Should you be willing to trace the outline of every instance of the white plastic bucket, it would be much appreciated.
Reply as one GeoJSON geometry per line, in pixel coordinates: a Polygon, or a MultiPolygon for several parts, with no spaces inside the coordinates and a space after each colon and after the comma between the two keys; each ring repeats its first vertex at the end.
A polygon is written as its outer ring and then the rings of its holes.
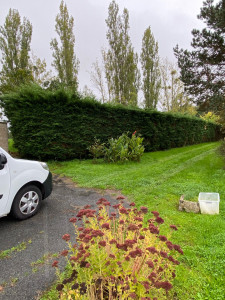
{"type": "Polygon", "coordinates": [[[199,201],[200,210],[202,214],[219,214],[219,206],[220,198],[219,193],[205,193],[201,192],[200,194],[199,192],[198,203],[199,201]]]}

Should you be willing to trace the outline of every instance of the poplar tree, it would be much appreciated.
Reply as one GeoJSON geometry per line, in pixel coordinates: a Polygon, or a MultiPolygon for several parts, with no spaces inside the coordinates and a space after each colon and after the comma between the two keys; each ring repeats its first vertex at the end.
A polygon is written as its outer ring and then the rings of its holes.
{"type": "Polygon", "coordinates": [[[30,46],[32,34],[32,25],[29,20],[24,17],[22,22],[18,10],[13,9],[9,9],[9,13],[6,17],[4,25],[0,27],[0,48],[2,56],[1,63],[2,66],[0,74],[0,82],[1,80],[0,89],[2,93],[4,93],[13,90],[20,85],[27,82],[32,81],[32,70],[31,66],[29,62],[30,54],[30,46]]]}
{"type": "Polygon", "coordinates": [[[160,78],[159,57],[158,50],[158,44],[155,39],[149,26],[145,31],[142,41],[141,62],[142,67],[143,79],[142,87],[144,98],[145,108],[156,109],[159,97],[161,81],[160,78]]]}
{"type": "Polygon", "coordinates": [[[105,74],[103,69],[102,68],[99,63],[97,59],[96,62],[92,64],[91,81],[92,81],[94,85],[97,89],[101,96],[101,99],[102,103],[109,102],[110,100],[109,98],[107,99],[105,87],[104,74],[105,74]]]}
{"type": "Polygon", "coordinates": [[[194,115],[196,114],[196,107],[192,105],[189,97],[185,92],[184,87],[184,83],[180,79],[180,75],[179,70],[177,65],[171,62],[167,59],[162,59],[160,63],[161,83],[161,90],[159,100],[159,105],[163,111],[168,111],[177,112],[194,115]]]}
{"type": "Polygon", "coordinates": [[[108,17],[106,22],[108,29],[106,36],[109,44],[108,50],[103,51],[103,57],[106,80],[107,80],[108,90],[110,97],[114,102],[126,105],[136,106],[137,104],[138,93],[140,82],[140,74],[137,66],[138,62],[138,55],[134,51],[129,34],[129,13],[127,9],[123,9],[123,14],[119,16],[119,7],[114,0],[109,4],[108,13],[108,17]]]}
{"type": "Polygon", "coordinates": [[[57,72],[58,78],[60,82],[63,86],[71,89],[76,91],[78,84],[78,79],[77,79],[79,63],[78,59],[76,57],[74,49],[75,43],[75,36],[73,32],[74,24],[74,17],[70,16],[68,11],[67,6],[62,0],[59,9],[59,13],[56,18],[55,30],[59,37],[59,41],[55,38],[51,41],[50,45],[53,52],[53,64],[52,64],[55,68],[57,72]]]}

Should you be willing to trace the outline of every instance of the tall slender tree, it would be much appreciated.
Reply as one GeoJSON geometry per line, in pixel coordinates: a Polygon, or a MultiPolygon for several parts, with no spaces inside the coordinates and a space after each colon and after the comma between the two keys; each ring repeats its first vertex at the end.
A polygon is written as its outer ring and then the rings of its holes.
{"type": "Polygon", "coordinates": [[[158,44],[155,39],[149,26],[145,31],[142,41],[141,62],[142,67],[143,79],[142,88],[144,96],[145,102],[145,108],[156,109],[159,97],[161,81],[160,76],[159,58],[158,49],[158,44]]]}
{"type": "Polygon", "coordinates": [[[108,17],[106,20],[108,30],[106,35],[109,45],[108,51],[103,51],[103,57],[105,73],[109,94],[113,101],[125,105],[131,105],[136,106],[140,81],[140,74],[137,66],[138,62],[138,55],[134,51],[129,34],[129,13],[127,9],[123,9],[123,14],[119,16],[119,7],[114,0],[110,4],[108,10],[108,17]]]}
{"type": "Polygon", "coordinates": [[[167,59],[163,59],[160,61],[161,83],[161,89],[159,101],[160,108],[164,111],[168,111],[184,113],[192,114],[196,114],[196,108],[192,104],[189,97],[186,94],[184,88],[184,83],[180,80],[180,76],[178,66],[167,59]]]}
{"type": "Polygon", "coordinates": [[[76,57],[74,48],[75,46],[75,36],[73,32],[74,24],[74,17],[70,16],[68,11],[67,6],[62,0],[59,9],[59,13],[56,18],[55,30],[59,37],[59,43],[56,38],[52,39],[50,45],[53,52],[53,56],[54,60],[52,65],[54,66],[58,74],[58,78],[63,86],[72,89],[77,89],[78,83],[78,79],[77,79],[79,63],[78,59],[76,57]]]}
{"type": "Polygon", "coordinates": [[[9,13],[6,17],[4,25],[0,27],[0,48],[2,55],[1,63],[2,67],[0,74],[0,89],[2,93],[7,92],[13,90],[21,84],[25,83],[32,80],[32,69],[29,62],[30,54],[30,46],[32,34],[32,25],[29,20],[25,18],[21,22],[21,18],[18,10],[13,9],[9,9],[9,13]]]}
{"type": "Polygon", "coordinates": [[[42,60],[32,53],[30,60],[30,64],[32,69],[32,73],[33,81],[37,84],[41,86],[46,88],[54,79],[52,72],[47,70],[47,64],[44,58],[43,60],[42,60]]]}
{"type": "Polygon", "coordinates": [[[102,67],[100,65],[98,60],[96,60],[96,62],[92,64],[91,81],[92,81],[94,85],[97,89],[101,96],[101,100],[103,104],[104,103],[108,101],[109,103],[109,99],[107,99],[105,87],[104,75],[104,71],[102,67]]]}

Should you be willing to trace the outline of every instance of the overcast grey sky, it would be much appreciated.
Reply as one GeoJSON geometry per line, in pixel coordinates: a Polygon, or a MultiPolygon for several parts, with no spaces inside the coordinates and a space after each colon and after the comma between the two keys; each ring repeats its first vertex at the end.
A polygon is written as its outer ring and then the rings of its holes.
{"type": "MultiPolygon", "coordinates": [[[[119,3],[121,14],[124,7],[128,8],[130,15],[130,34],[133,46],[138,53],[140,53],[142,39],[145,29],[150,26],[155,38],[159,44],[159,53],[161,57],[168,57],[170,61],[175,61],[173,53],[173,48],[177,43],[181,47],[186,48],[190,48],[191,36],[191,30],[194,28],[201,28],[203,23],[196,18],[202,6],[203,0],[117,0],[118,5],[119,3]]],[[[79,80],[79,87],[81,91],[86,83],[93,91],[94,89],[90,82],[90,76],[91,66],[95,61],[97,57],[100,58],[101,48],[107,46],[106,35],[106,27],[105,20],[107,17],[109,4],[112,0],[65,0],[70,14],[74,17],[75,23],[74,31],[76,39],[75,52],[80,61],[79,80]]],[[[28,18],[33,25],[32,48],[34,54],[41,58],[45,58],[48,64],[49,68],[51,67],[52,55],[49,44],[51,39],[56,36],[55,31],[55,18],[59,10],[60,0],[38,0],[34,1],[28,0],[0,0],[0,25],[3,25],[6,16],[10,7],[18,10],[20,15],[28,18]]]]}

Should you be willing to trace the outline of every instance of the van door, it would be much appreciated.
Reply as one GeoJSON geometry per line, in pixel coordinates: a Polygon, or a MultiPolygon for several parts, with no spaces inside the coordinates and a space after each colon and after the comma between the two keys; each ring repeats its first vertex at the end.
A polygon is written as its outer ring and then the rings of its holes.
{"type": "MultiPolygon", "coordinates": [[[[9,167],[7,162],[6,162],[3,164],[0,163],[0,215],[6,214],[5,213],[5,208],[8,200],[10,188],[10,178],[9,167]]],[[[1,161],[1,156],[2,154],[0,151],[0,159],[1,161]]]]}

